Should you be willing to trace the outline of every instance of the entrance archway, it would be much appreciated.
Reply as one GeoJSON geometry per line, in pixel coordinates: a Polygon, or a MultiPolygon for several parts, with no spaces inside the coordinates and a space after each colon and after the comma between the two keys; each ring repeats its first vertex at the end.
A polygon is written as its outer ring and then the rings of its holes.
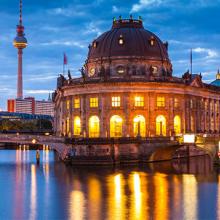
{"type": "Polygon", "coordinates": [[[163,115],[159,115],[158,117],[157,115],[156,122],[156,135],[161,136],[166,136],[166,119],[163,115]]]}
{"type": "Polygon", "coordinates": [[[179,115],[176,115],[174,118],[174,129],[175,135],[177,135],[181,133],[181,119],[179,115]]]}
{"type": "Polygon", "coordinates": [[[123,121],[121,117],[117,115],[113,115],[110,120],[110,137],[121,137],[122,135],[122,123],[123,121]]]}
{"type": "Polygon", "coordinates": [[[89,137],[99,137],[100,131],[100,127],[99,123],[100,125],[100,121],[98,117],[99,116],[91,116],[89,119],[89,137]]]}
{"type": "Polygon", "coordinates": [[[145,137],[146,135],[146,125],[144,116],[140,115],[137,115],[133,120],[134,135],[135,137],[138,136],[145,137]]]}

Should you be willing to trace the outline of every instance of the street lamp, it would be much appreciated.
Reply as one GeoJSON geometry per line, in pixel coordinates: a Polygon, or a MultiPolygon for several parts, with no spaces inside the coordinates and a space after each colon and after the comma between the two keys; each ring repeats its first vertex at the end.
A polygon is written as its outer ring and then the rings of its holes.
{"type": "Polygon", "coordinates": [[[36,142],[36,139],[32,139],[32,144],[36,144],[37,140],[36,142]]]}

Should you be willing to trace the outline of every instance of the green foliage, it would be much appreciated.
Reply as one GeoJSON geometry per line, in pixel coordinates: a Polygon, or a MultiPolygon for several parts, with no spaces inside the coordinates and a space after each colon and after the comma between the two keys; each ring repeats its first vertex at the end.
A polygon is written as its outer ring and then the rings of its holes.
{"type": "Polygon", "coordinates": [[[2,119],[4,120],[0,120],[0,131],[35,131],[48,130],[52,130],[52,123],[48,120],[43,119],[33,120],[16,120],[2,119]]]}

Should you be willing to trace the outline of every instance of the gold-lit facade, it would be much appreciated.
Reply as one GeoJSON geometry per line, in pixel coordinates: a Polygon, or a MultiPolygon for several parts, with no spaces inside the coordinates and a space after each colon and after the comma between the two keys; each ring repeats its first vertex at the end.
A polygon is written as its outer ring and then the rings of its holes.
{"type": "Polygon", "coordinates": [[[220,88],[215,85],[206,84],[202,82],[202,76],[199,74],[184,73],[182,77],[178,77],[172,76],[172,65],[168,55],[168,43],[164,43],[154,34],[144,29],[141,20],[127,19],[129,20],[117,20],[113,22],[112,29],[94,40],[89,47],[88,57],[81,72],[82,76],[78,78],[66,78],[62,75],[58,78],[57,89],[54,96],[55,108],[55,130],[57,135],[62,135],[72,137],[134,137],[171,136],[189,132],[200,133],[220,133],[220,88]],[[142,40],[139,39],[138,35],[142,36],[142,40]]]}

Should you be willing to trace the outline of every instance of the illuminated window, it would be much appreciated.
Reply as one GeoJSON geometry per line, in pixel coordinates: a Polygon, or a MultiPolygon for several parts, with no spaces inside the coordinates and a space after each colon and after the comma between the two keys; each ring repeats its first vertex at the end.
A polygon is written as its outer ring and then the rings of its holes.
{"type": "Polygon", "coordinates": [[[179,99],[178,98],[174,98],[174,106],[175,108],[179,107],[179,99]]]}
{"type": "Polygon", "coordinates": [[[75,98],[74,101],[74,108],[76,109],[80,108],[80,98],[75,98]]]}
{"type": "Polygon", "coordinates": [[[121,102],[120,96],[116,96],[118,97],[112,97],[112,107],[120,107],[120,100],[121,102]]]}
{"type": "Polygon", "coordinates": [[[156,122],[156,135],[161,136],[166,136],[166,119],[163,115],[159,115],[158,117],[157,115],[156,122]]]}
{"type": "Polygon", "coordinates": [[[144,105],[144,97],[142,96],[136,96],[135,99],[135,106],[138,107],[143,107],[144,105]]]}
{"type": "Polygon", "coordinates": [[[93,47],[96,48],[97,48],[98,42],[96,41],[93,42],[93,47]]]}
{"type": "Polygon", "coordinates": [[[155,40],[154,36],[151,36],[150,40],[149,41],[150,45],[153,46],[155,45],[155,40]]]}
{"type": "Polygon", "coordinates": [[[66,109],[69,110],[70,108],[70,100],[67,100],[66,103],[66,109]]]}
{"type": "Polygon", "coordinates": [[[89,119],[89,137],[99,137],[99,133],[100,129],[99,124],[99,118],[96,116],[91,116],[89,119]]]}
{"type": "Polygon", "coordinates": [[[117,66],[117,72],[118,74],[122,74],[126,71],[125,70],[123,66],[119,66],[118,68],[117,66]]]}
{"type": "Polygon", "coordinates": [[[180,116],[176,115],[174,118],[174,131],[176,135],[180,134],[181,132],[181,121],[180,116]]]}
{"type": "Polygon", "coordinates": [[[123,35],[120,35],[119,40],[120,41],[118,41],[120,45],[123,45],[124,44],[123,35]]]}
{"type": "Polygon", "coordinates": [[[121,117],[117,115],[115,115],[111,117],[110,122],[110,137],[121,137],[122,135],[122,121],[123,121],[121,117]]]}
{"type": "Polygon", "coordinates": [[[79,116],[75,116],[77,117],[74,117],[74,135],[80,135],[81,133],[81,121],[79,116]]]}
{"type": "Polygon", "coordinates": [[[91,108],[98,107],[98,98],[96,97],[94,98],[90,98],[90,106],[91,108]]]}
{"type": "Polygon", "coordinates": [[[165,97],[157,97],[157,107],[165,107],[165,97]]]}
{"type": "Polygon", "coordinates": [[[135,137],[138,136],[145,137],[146,131],[145,118],[141,115],[136,116],[133,120],[134,135],[135,137]]]}

